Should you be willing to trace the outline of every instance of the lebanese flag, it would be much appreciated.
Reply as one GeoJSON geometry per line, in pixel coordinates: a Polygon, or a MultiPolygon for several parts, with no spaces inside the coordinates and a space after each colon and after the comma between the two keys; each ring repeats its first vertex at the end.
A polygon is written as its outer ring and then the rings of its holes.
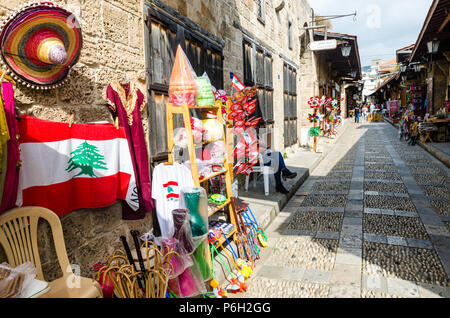
{"type": "Polygon", "coordinates": [[[231,73],[232,82],[231,83],[232,87],[234,87],[238,92],[242,91],[245,87],[245,86],[240,80],[234,73],[231,73]]]}
{"type": "Polygon", "coordinates": [[[19,127],[19,140],[22,163],[20,167],[17,206],[39,206],[48,208],[60,216],[77,209],[105,207],[113,204],[119,199],[125,200],[135,212],[139,207],[139,203],[133,166],[124,128],[117,129],[112,123],[73,124],[71,128],[68,123],[61,123],[43,120],[25,115],[20,118],[19,127]]]}

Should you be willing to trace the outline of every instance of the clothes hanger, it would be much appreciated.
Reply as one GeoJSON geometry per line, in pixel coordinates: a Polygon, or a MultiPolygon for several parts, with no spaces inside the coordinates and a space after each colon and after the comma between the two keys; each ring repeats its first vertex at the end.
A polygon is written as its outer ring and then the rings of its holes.
{"type": "Polygon", "coordinates": [[[75,113],[76,112],[72,111],[68,120],[69,126],[69,128],[71,128],[74,122],[75,118],[75,113]]]}
{"type": "Polygon", "coordinates": [[[2,71],[2,75],[0,77],[0,82],[5,82],[5,80],[8,82],[13,83],[11,84],[16,85],[16,83],[8,74],[7,76],[7,71],[5,70],[0,70],[2,71]]]}

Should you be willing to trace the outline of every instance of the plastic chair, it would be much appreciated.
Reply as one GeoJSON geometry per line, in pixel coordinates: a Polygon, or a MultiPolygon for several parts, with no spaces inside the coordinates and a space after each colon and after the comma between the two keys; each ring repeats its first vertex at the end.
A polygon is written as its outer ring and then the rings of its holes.
{"type": "MultiPolygon", "coordinates": [[[[260,153],[258,157],[259,159],[259,166],[254,166],[253,169],[252,173],[258,174],[254,177],[254,181],[253,186],[256,187],[256,182],[258,177],[262,174],[264,178],[264,186],[265,196],[269,196],[270,193],[269,188],[270,190],[269,179],[270,175],[274,175],[274,170],[269,166],[264,166],[263,161],[263,157],[260,153]]],[[[245,191],[248,192],[249,179],[251,174],[250,172],[250,174],[246,176],[245,185],[245,191]]]]}
{"type": "Polygon", "coordinates": [[[9,265],[15,267],[26,262],[30,262],[35,265],[37,272],[37,279],[44,280],[43,272],[39,254],[37,239],[38,222],[40,218],[46,220],[50,225],[57,257],[63,275],[64,276],[48,283],[51,290],[40,297],[49,298],[99,298],[103,297],[100,285],[95,280],[79,276],[74,275],[71,268],[67,254],[63,235],[62,226],[59,218],[54,212],[42,207],[23,207],[10,210],[0,216],[0,243],[5,251],[9,265]]]}

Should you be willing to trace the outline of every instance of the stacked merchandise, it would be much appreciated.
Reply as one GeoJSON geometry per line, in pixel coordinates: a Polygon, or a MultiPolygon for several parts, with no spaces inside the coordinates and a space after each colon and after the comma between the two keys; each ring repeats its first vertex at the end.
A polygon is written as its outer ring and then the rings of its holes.
{"type": "MultiPolygon", "coordinates": [[[[234,149],[233,154],[237,161],[235,167],[237,175],[242,174],[248,175],[253,171],[252,167],[258,163],[259,147],[259,142],[257,137],[256,128],[261,118],[257,118],[254,116],[257,106],[256,87],[244,87],[235,94],[232,99],[232,103],[227,116],[228,121],[233,122],[233,126],[232,133],[238,136],[239,139],[234,149]]],[[[238,79],[235,75],[234,78],[238,79]]]]}
{"type": "Polygon", "coordinates": [[[198,90],[197,95],[197,106],[202,106],[200,107],[209,106],[213,106],[215,102],[214,96],[209,78],[205,73],[204,75],[199,77],[196,79],[197,89],[198,90]]]}
{"type": "Polygon", "coordinates": [[[194,71],[188,62],[184,52],[179,45],[178,47],[175,60],[174,65],[170,79],[169,89],[170,101],[174,106],[180,106],[186,104],[189,106],[196,106],[197,88],[196,82],[193,75],[194,71]]]}
{"type": "MultiPolygon", "coordinates": [[[[156,204],[156,209],[161,235],[157,237],[150,233],[142,238],[154,242],[161,250],[170,249],[178,254],[172,258],[172,269],[168,285],[169,297],[193,297],[199,295],[211,297],[223,297],[229,292],[245,291],[245,281],[249,276],[260,251],[254,239],[261,231],[254,221],[247,217],[245,225],[240,213],[239,233],[246,236],[247,252],[239,251],[231,256],[223,245],[237,230],[230,217],[229,221],[208,219],[218,211],[230,209],[231,205],[229,186],[229,171],[225,162],[226,154],[223,124],[219,122],[221,111],[215,113],[208,108],[220,109],[224,101],[214,99],[219,95],[224,95],[212,87],[207,76],[197,77],[182,50],[178,47],[176,60],[171,78],[176,81],[169,91],[171,103],[168,107],[168,123],[172,122],[170,116],[174,113],[183,114],[185,125],[190,122],[190,126],[182,128],[173,134],[174,138],[170,141],[173,124],[168,125],[169,149],[171,145],[189,149],[189,160],[181,157],[181,164],[176,162],[172,150],[168,161],[155,167],[152,180],[152,194],[156,204]],[[214,259],[215,254],[220,259],[231,277],[230,284],[223,288],[219,288],[219,284],[215,278],[214,259]],[[218,251],[220,247],[237,269],[237,274],[228,268],[226,263],[218,251]],[[193,117],[187,112],[202,107],[207,108],[201,119],[193,117]],[[196,88],[185,84],[186,92],[181,89],[180,83],[191,83],[192,78],[196,83],[196,88]],[[206,284],[209,280],[213,293],[207,293],[206,284]],[[199,185],[207,182],[207,191],[199,185]],[[192,157],[191,150],[201,149],[201,152],[196,151],[192,157]],[[224,185],[221,176],[227,180],[224,185]],[[193,170],[196,164],[198,172],[193,170]]],[[[243,120],[254,111],[255,106],[252,99],[255,95],[255,90],[247,90],[235,104],[240,106],[229,109],[229,116],[234,116],[239,128],[254,126],[257,119],[243,120]]],[[[233,248],[229,243],[227,248],[233,248]]]]}

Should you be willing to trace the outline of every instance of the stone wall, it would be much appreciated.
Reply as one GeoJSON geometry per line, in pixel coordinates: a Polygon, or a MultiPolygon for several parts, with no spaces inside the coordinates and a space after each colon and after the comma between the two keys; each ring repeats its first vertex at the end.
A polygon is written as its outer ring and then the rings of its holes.
{"type": "MultiPolygon", "coordinates": [[[[68,83],[59,88],[48,91],[35,91],[19,85],[15,87],[16,110],[19,115],[26,114],[53,121],[66,122],[73,111],[75,115],[75,122],[79,123],[104,120],[114,122],[106,104],[106,87],[114,79],[124,82],[135,81],[145,94],[145,67],[142,10],[142,0],[66,0],[58,2],[74,13],[80,21],[83,32],[83,47],[79,63],[72,69],[68,83]]],[[[152,227],[151,215],[140,221],[122,221],[121,216],[121,204],[117,203],[112,206],[98,209],[85,209],[72,212],[61,218],[67,250],[71,263],[80,265],[82,276],[92,277],[94,273],[92,269],[93,264],[104,261],[108,255],[121,246],[119,235],[129,235],[130,229],[136,229],[142,232],[147,231],[152,227]]],[[[43,268],[47,279],[53,279],[59,275],[56,264],[56,257],[53,250],[52,241],[47,222],[39,225],[39,239],[43,268]]],[[[11,10],[27,2],[23,0],[0,0],[0,19],[11,10]]],[[[144,129],[147,135],[147,113],[145,108],[142,114],[144,129]]],[[[0,263],[6,259],[0,251],[0,263]]]]}

